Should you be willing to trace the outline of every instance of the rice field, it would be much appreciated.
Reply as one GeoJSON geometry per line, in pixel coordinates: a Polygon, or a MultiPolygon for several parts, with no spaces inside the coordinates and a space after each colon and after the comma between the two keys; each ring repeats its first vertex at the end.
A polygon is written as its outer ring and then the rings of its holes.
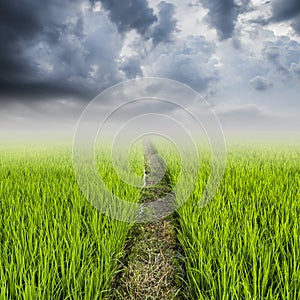
{"type": "MultiPolygon", "coordinates": [[[[210,204],[203,208],[198,204],[207,181],[211,163],[208,151],[199,150],[200,157],[204,157],[201,172],[194,192],[188,200],[177,212],[178,228],[178,238],[183,249],[189,295],[190,299],[300,299],[300,146],[295,144],[283,146],[277,144],[254,145],[249,143],[244,146],[237,144],[228,146],[226,168],[223,181],[214,199],[210,204]]],[[[171,154],[169,158],[169,170],[174,185],[179,173],[178,165],[171,154]]]]}
{"type": "MultiPolygon", "coordinates": [[[[185,275],[179,274],[188,299],[300,299],[300,151],[299,142],[282,145],[275,143],[263,143],[253,144],[232,143],[228,145],[226,168],[223,180],[212,202],[203,208],[198,205],[210,172],[211,160],[209,151],[199,145],[199,156],[201,160],[201,168],[193,193],[173,216],[185,271],[185,275]]],[[[73,171],[71,146],[58,144],[2,144],[0,146],[0,299],[113,299],[113,290],[118,288],[117,276],[122,270],[122,261],[126,255],[126,244],[133,225],[111,219],[97,211],[84,197],[78,187],[73,171]]],[[[123,199],[130,201],[139,201],[140,189],[122,181],[116,172],[109,158],[109,149],[104,147],[98,155],[99,172],[110,190],[123,199]]],[[[175,187],[180,175],[180,159],[174,150],[164,145],[157,146],[165,159],[170,180],[175,187]]],[[[143,177],[143,155],[141,147],[136,147],[130,155],[130,166],[138,176],[143,177]]],[[[119,162],[122,170],[122,157],[121,152],[119,162]]],[[[193,169],[193,158],[190,163],[193,169]]],[[[177,190],[178,194],[185,192],[177,190]]]]}
{"type": "MultiPolygon", "coordinates": [[[[0,289],[0,299],[102,299],[109,295],[113,278],[119,270],[118,259],[124,255],[123,251],[125,242],[131,225],[123,222],[113,220],[99,213],[82,195],[77,185],[73,172],[71,147],[62,146],[23,146],[19,145],[14,147],[2,146],[0,157],[0,289]]],[[[108,163],[103,158],[101,168],[102,172],[106,174],[105,180],[107,185],[112,189],[118,187],[118,194],[125,199],[138,200],[139,190],[124,185],[120,185],[118,179],[108,163]]],[[[107,153],[102,154],[106,157],[107,153]]]]}

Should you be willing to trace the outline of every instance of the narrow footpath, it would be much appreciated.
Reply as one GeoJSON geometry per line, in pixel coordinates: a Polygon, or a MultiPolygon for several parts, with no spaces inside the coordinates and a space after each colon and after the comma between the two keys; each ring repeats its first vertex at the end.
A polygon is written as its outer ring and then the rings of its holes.
{"type": "Polygon", "coordinates": [[[125,264],[125,270],[119,278],[119,284],[116,299],[134,299],[138,300],[153,299],[182,299],[180,284],[178,277],[180,267],[177,258],[178,244],[176,238],[176,234],[171,217],[160,218],[169,214],[173,209],[175,198],[165,172],[165,167],[154,146],[148,139],[144,144],[145,170],[144,186],[141,192],[140,202],[146,205],[151,202],[158,200],[168,195],[163,206],[159,201],[153,211],[157,214],[156,221],[149,223],[135,225],[132,231],[128,246],[128,253],[125,264]]]}

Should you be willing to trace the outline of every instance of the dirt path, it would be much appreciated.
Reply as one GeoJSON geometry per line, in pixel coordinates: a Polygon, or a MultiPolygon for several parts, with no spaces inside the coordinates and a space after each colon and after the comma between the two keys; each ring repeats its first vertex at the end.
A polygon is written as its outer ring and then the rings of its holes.
{"type": "Polygon", "coordinates": [[[117,294],[116,299],[139,299],[143,300],[148,299],[182,299],[178,276],[180,268],[176,258],[178,246],[176,239],[176,234],[171,217],[166,217],[161,220],[161,216],[168,215],[171,210],[175,200],[175,195],[171,193],[171,188],[165,174],[165,167],[154,146],[150,141],[146,141],[144,145],[145,165],[145,185],[142,190],[140,202],[146,204],[169,195],[162,208],[161,203],[154,207],[154,211],[157,216],[158,221],[145,224],[139,224],[134,227],[128,249],[129,253],[127,258],[125,270],[120,277],[120,284],[117,294]]]}

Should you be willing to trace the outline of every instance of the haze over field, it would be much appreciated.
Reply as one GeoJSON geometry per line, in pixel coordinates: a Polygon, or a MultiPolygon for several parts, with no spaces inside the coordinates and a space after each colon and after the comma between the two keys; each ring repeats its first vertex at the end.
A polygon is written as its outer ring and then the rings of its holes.
{"type": "MultiPolygon", "coordinates": [[[[105,89],[124,80],[139,78],[144,76],[163,77],[179,81],[190,86],[206,99],[220,119],[225,133],[236,131],[282,132],[291,131],[297,134],[300,128],[300,103],[299,99],[300,83],[300,5],[298,0],[276,0],[272,1],[250,0],[192,0],[185,3],[178,1],[135,0],[127,1],[105,0],[45,1],[19,0],[0,3],[0,133],[6,137],[16,134],[36,133],[48,136],[66,133],[72,136],[76,122],[85,106],[96,96],[105,89]]],[[[187,99],[186,106],[201,119],[201,103],[187,99]]],[[[115,106],[119,99],[107,99],[100,108],[104,116],[115,106]]],[[[180,112],[174,111],[174,117],[180,121],[180,112]]]]}

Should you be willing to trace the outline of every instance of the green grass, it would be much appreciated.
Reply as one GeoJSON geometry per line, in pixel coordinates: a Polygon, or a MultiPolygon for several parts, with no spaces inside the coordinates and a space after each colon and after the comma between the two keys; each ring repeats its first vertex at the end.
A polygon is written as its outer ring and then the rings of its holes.
{"type": "MultiPolygon", "coordinates": [[[[177,236],[183,250],[186,273],[185,283],[190,299],[300,299],[300,149],[299,144],[281,146],[274,144],[261,144],[230,143],[228,147],[226,168],[223,181],[214,199],[208,206],[201,208],[199,202],[210,172],[211,158],[207,147],[198,146],[201,160],[201,168],[193,193],[175,215],[177,224],[177,236]]],[[[0,146],[0,299],[109,299],[118,283],[115,279],[121,267],[120,259],[125,256],[125,244],[132,225],[111,219],[101,214],[84,198],[77,185],[73,170],[71,146],[65,145],[8,145],[3,142],[0,146]]],[[[121,198],[130,201],[138,201],[141,189],[123,183],[109,158],[109,148],[104,147],[98,155],[99,172],[110,190],[121,198]]],[[[143,159],[141,147],[130,152],[129,165],[138,176],[134,179],[126,168],[127,161],[120,155],[118,161],[120,175],[132,182],[143,175],[143,159]]],[[[180,177],[181,163],[175,149],[162,144],[157,148],[166,160],[169,180],[174,186],[180,177]]],[[[177,191],[177,195],[185,195],[184,184],[180,184],[177,191]]],[[[189,169],[193,170],[193,157],[189,157],[189,169]]]]}
{"type": "MultiPolygon", "coordinates": [[[[124,246],[131,225],[113,220],[99,213],[82,195],[78,187],[73,173],[71,148],[51,145],[45,146],[12,146],[2,145],[0,155],[0,299],[100,299],[109,297],[114,276],[119,270],[118,259],[123,256],[124,246]]],[[[110,164],[106,163],[109,153],[105,151],[100,156],[99,166],[105,175],[105,183],[113,190],[117,188],[119,196],[131,201],[137,201],[139,196],[138,189],[127,186],[121,186],[119,181],[110,164]]]]}
{"type": "MultiPolygon", "coordinates": [[[[212,202],[204,208],[199,207],[200,199],[209,174],[210,164],[210,156],[208,152],[199,148],[200,155],[203,159],[202,169],[194,192],[188,200],[178,211],[178,238],[184,250],[189,296],[194,299],[300,299],[300,159],[300,151],[297,145],[292,146],[260,145],[256,146],[228,146],[227,163],[224,179],[221,186],[212,202]]],[[[172,153],[168,158],[170,176],[175,184],[179,174],[178,161],[172,160],[172,153]]]]}

